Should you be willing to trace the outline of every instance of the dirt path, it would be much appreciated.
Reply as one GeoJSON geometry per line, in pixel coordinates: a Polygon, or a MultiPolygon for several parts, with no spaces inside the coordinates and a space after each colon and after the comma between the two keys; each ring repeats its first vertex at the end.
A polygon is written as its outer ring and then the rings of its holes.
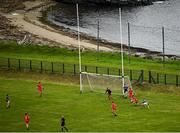
{"type": "MultiPolygon", "coordinates": [[[[15,11],[16,14],[13,13],[9,14],[5,14],[6,17],[11,19],[12,20],[12,24],[17,26],[21,28],[21,30],[26,31],[39,37],[40,38],[45,38],[52,41],[56,42],[63,45],[68,46],[78,47],[78,42],[76,38],[68,37],[70,36],[63,35],[57,32],[55,31],[57,30],[50,28],[52,27],[47,28],[48,27],[48,26],[43,24],[37,19],[40,14],[39,8],[34,10],[30,11],[27,13],[26,14],[26,18],[27,16],[29,20],[34,20],[33,23],[25,20],[24,17],[24,11],[15,11]],[[45,26],[46,28],[45,28],[42,27],[45,26]]],[[[81,40],[81,47],[87,48],[90,49],[96,49],[97,47],[98,46],[92,43],[87,40],[81,40]]],[[[105,51],[114,51],[113,49],[108,47],[102,46],[101,45],[100,50],[105,51]]],[[[24,5],[28,5],[32,7],[31,3],[29,3],[24,5]]],[[[38,5],[37,3],[36,6],[38,5]]],[[[41,2],[40,4],[42,4],[41,2]]],[[[28,8],[27,6],[26,8],[28,8]]]]}

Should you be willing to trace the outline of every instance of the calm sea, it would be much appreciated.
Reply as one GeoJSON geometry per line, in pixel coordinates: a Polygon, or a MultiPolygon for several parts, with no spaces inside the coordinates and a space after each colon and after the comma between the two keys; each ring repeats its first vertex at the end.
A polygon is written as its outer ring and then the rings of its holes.
{"type": "MultiPolygon", "coordinates": [[[[122,27],[123,35],[123,43],[128,45],[128,22],[130,25],[130,46],[137,47],[149,49],[149,50],[162,52],[163,46],[162,27],[164,27],[164,36],[165,54],[180,55],[180,0],[168,0],[163,2],[161,1],[156,2],[152,5],[147,6],[131,7],[122,7],[122,19],[123,29],[122,27]]],[[[100,38],[112,42],[120,42],[119,19],[119,15],[118,8],[113,7],[95,6],[79,6],[80,18],[80,31],[94,37],[97,37],[97,26],[99,20],[99,34],[100,38]]],[[[60,3],[48,13],[48,19],[55,24],[69,28],[75,30],[77,29],[76,24],[76,10],[75,5],[66,5],[60,3]]]]}

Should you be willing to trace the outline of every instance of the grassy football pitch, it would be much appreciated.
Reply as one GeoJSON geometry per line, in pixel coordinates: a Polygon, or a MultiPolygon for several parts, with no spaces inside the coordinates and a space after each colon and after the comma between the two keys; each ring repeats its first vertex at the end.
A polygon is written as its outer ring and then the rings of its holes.
{"type": "Polygon", "coordinates": [[[38,80],[37,79],[15,78],[2,76],[0,78],[0,131],[26,131],[23,118],[25,112],[28,112],[30,116],[30,131],[60,131],[60,119],[61,115],[64,115],[66,119],[66,125],[69,131],[107,131],[105,132],[114,131],[180,131],[180,93],[172,93],[158,92],[151,90],[147,91],[136,89],[136,94],[139,100],[146,98],[150,103],[150,109],[140,107],[140,106],[131,105],[129,99],[123,99],[119,96],[113,96],[114,100],[118,104],[117,112],[118,116],[114,117],[111,112],[111,103],[104,94],[92,93],[87,93],[79,94],[79,85],[75,83],[61,82],[54,82],[46,80],[42,81],[44,88],[44,92],[43,97],[39,97],[38,93],[36,88],[38,80]],[[5,107],[5,98],[6,94],[9,94],[11,99],[11,107],[8,111],[5,107]]]}

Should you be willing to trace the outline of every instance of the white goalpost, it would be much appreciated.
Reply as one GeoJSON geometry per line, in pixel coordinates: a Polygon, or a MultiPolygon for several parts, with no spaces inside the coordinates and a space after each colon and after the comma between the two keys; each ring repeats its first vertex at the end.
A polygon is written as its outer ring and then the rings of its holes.
{"type": "MultiPolygon", "coordinates": [[[[120,36],[121,50],[121,55],[122,65],[121,63],[122,69],[122,87],[123,89],[125,84],[124,79],[124,66],[123,53],[123,47],[122,34],[122,17],[121,8],[119,8],[119,23],[120,27],[119,25],[120,36]]],[[[124,88],[122,93],[123,93],[124,96],[124,88]]]]}
{"type": "Polygon", "coordinates": [[[132,88],[131,83],[129,79],[129,77],[124,75],[124,66],[123,53],[122,28],[121,8],[119,8],[119,28],[120,34],[121,52],[121,58],[122,62],[121,66],[122,70],[122,75],[120,76],[113,75],[99,74],[94,73],[82,72],[82,68],[81,63],[82,65],[81,56],[81,45],[80,36],[79,19],[79,7],[77,2],[76,6],[77,16],[77,31],[79,50],[79,64],[80,82],[80,93],[90,91],[104,93],[106,89],[106,88],[110,88],[112,91],[112,93],[120,95],[124,95],[124,86],[127,85],[127,86],[132,88]]]}
{"type": "Polygon", "coordinates": [[[82,78],[82,84],[83,92],[92,92],[105,93],[106,89],[106,88],[110,88],[112,92],[112,94],[121,95],[123,95],[124,94],[120,92],[124,92],[123,91],[122,87],[123,81],[126,85],[131,86],[131,83],[128,76],[123,76],[125,77],[121,76],[115,75],[99,74],[93,73],[82,72],[81,74],[82,78]],[[122,80],[123,79],[125,80],[122,80]]]}
{"type": "Polygon", "coordinates": [[[80,80],[80,93],[82,93],[82,76],[81,71],[82,73],[81,62],[81,49],[80,36],[79,22],[79,7],[77,2],[76,6],[77,14],[77,24],[78,38],[79,52],[79,66],[80,80]]]}

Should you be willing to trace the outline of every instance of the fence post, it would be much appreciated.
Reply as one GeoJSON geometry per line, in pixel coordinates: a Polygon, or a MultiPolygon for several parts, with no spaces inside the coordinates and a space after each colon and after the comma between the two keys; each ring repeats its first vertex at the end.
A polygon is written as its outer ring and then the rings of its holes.
{"type": "Polygon", "coordinates": [[[8,69],[10,69],[10,58],[8,58],[8,69]]]}
{"type": "Polygon", "coordinates": [[[76,65],[74,63],[74,76],[76,73],[76,65]]]}
{"type": "Polygon", "coordinates": [[[19,69],[20,71],[21,68],[20,63],[20,59],[18,59],[19,69]]]}
{"type": "Polygon", "coordinates": [[[162,48],[163,52],[163,68],[165,65],[165,37],[164,39],[165,36],[164,31],[164,27],[162,27],[162,38],[163,50],[162,48]]]}
{"type": "Polygon", "coordinates": [[[43,66],[42,61],[40,62],[41,66],[41,73],[43,69],[43,66]]]}
{"type": "Polygon", "coordinates": [[[151,71],[149,71],[149,83],[151,83],[151,71]]]}
{"type": "Polygon", "coordinates": [[[121,71],[122,70],[118,69],[119,77],[121,75],[121,71]]]}
{"type": "Polygon", "coordinates": [[[51,62],[52,72],[53,74],[54,70],[53,68],[55,68],[53,66],[53,62],[51,62]]]}
{"type": "Polygon", "coordinates": [[[179,83],[178,82],[178,75],[176,75],[176,85],[177,87],[179,83]]]}
{"type": "Polygon", "coordinates": [[[159,73],[157,73],[157,84],[159,84],[159,73]]]}
{"type": "Polygon", "coordinates": [[[167,77],[166,73],[164,76],[164,82],[166,86],[167,83],[166,78],[167,80],[166,76],[167,77]]]}
{"type": "Polygon", "coordinates": [[[87,66],[85,66],[85,72],[87,72],[87,66]]]}
{"type": "Polygon", "coordinates": [[[130,53],[131,55],[130,46],[131,42],[130,29],[130,23],[128,23],[128,58],[129,56],[128,60],[130,65],[130,53]]]}
{"type": "Polygon", "coordinates": [[[30,70],[32,70],[32,61],[30,59],[30,70]]]}
{"type": "Polygon", "coordinates": [[[63,62],[63,75],[65,72],[65,67],[63,62]]]}
{"type": "Polygon", "coordinates": [[[107,68],[107,73],[109,76],[109,68],[107,68]]]}
{"type": "Polygon", "coordinates": [[[99,51],[99,29],[100,31],[99,23],[99,19],[98,17],[97,30],[97,52],[96,50],[97,54],[97,62],[99,59],[99,55],[98,57],[99,51]]]}
{"type": "Polygon", "coordinates": [[[130,70],[130,81],[132,81],[132,70],[130,70]]]}
{"type": "Polygon", "coordinates": [[[142,84],[144,81],[144,70],[141,70],[141,78],[140,83],[142,84]]]}
{"type": "Polygon", "coordinates": [[[98,67],[96,65],[96,74],[98,74],[98,67]]]}

